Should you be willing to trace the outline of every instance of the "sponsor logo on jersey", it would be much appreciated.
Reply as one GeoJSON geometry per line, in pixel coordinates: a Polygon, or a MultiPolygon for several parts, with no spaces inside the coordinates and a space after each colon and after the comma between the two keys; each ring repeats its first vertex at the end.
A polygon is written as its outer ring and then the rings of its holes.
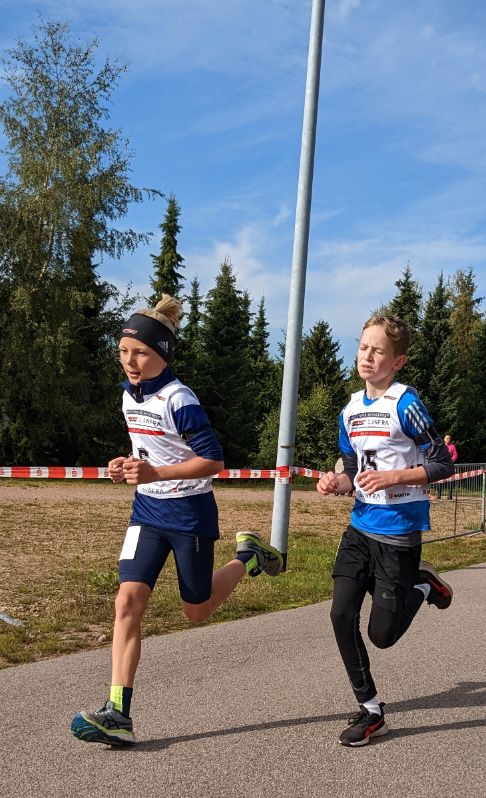
{"type": "Polygon", "coordinates": [[[351,427],[354,428],[359,426],[360,427],[366,424],[371,428],[382,427],[384,426],[389,427],[389,418],[378,418],[376,419],[361,419],[355,420],[351,422],[351,427]]]}
{"type": "Polygon", "coordinates": [[[352,421],[355,419],[359,419],[364,418],[362,419],[379,418],[390,418],[390,414],[386,412],[366,411],[365,412],[361,412],[350,416],[348,420],[352,421]]]}
{"type": "Polygon", "coordinates": [[[161,420],[162,416],[158,414],[153,413],[144,410],[140,410],[138,409],[129,409],[126,411],[128,416],[130,420],[134,420],[139,417],[144,417],[150,419],[161,420]]]}
{"type": "Polygon", "coordinates": [[[396,401],[397,397],[390,395],[386,395],[386,394],[382,396],[384,397],[382,398],[391,400],[396,401]]]}

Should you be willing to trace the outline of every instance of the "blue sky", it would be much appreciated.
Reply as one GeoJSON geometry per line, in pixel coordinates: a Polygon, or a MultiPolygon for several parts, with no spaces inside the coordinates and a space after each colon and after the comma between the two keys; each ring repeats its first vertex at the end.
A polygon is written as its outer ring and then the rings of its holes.
{"type": "MultiPolygon", "coordinates": [[[[351,365],[357,334],[371,311],[394,295],[396,282],[408,261],[426,293],[434,287],[440,270],[451,277],[458,268],[474,270],[480,296],[486,295],[486,48],[486,5],[475,0],[427,0],[406,4],[393,0],[327,0],[304,322],[305,331],[321,318],[329,322],[347,365],[351,365]]],[[[211,288],[222,259],[231,258],[240,288],[248,290],[256,305],[265,296],[273,352],[286,324],[311,7],[310,0],[94,0],[46,0],[2,0],[1,53],[21,38],[28,38],[39,17],[70,22],[74,36],[85,42],[100,37],[99,55],[128,62],[129,67],[112,99],[111,122],[131,141],[133,184],[175,193],[182,209],[179,249],[185,260],[186,287],[197,274],[203,291],[211,288]]],[[[162,201],[134,206],[122,224],[155,233],[151,245],[120,261],[101,263],[100,275],[123,288],[129,281],[141,295],[149,294],[150,254],[159,252],[160,238],[157,228],[166,207],[162,201]]]]}

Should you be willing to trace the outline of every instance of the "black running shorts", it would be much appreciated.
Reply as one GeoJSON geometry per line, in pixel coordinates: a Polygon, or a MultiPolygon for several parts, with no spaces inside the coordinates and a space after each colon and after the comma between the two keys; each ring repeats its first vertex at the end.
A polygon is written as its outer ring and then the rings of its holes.
{"type": "Polygon", "coordinates": [[[349,525],[340,542],[332,575],[333,577],[344,576],[354,579],[373,595],[374,603],[395,612],[404,602],[408,592],[418,581],[418,574],[421,555],[421,545],[405,546],[381,542],[367,536],[349,525]]]}

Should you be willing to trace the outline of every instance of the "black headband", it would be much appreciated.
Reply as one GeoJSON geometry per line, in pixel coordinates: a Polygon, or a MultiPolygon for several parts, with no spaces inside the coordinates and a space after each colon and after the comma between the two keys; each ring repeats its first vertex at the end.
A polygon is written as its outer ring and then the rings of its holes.
{"type": "Polygon", "coordinates": [[[140,341],[150,347],[168,363],[171,361],[175,345],[175,336],[163,323],[149,316],[137,313],[134,313],[124,324],[120,333],[120,337],[130,337],[140,341]]]}

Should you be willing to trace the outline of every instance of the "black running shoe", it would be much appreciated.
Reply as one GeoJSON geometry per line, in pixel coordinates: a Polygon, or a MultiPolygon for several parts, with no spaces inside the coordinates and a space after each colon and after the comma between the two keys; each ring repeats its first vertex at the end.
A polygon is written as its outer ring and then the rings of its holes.
{"type": "Polygon", "coordinates": [[[430,591],[427,600],[429,606],[433,604],[439,609],[445,609],[449,607],[452,601],[453,595],[453,591],[451,586],[441,578],[431,563],[422,560],[419,565],[419,583],[425,583],[430,585],[430,591]]]}
{"type": "Polygon", "coordinates": [[[380,703],[381,714],[370,713],[363,705],[359,704],[360,710],[348,719],[348,727],[340,734],[339,741],[342,745],[354,747],[362,746],[369,743],[370,738],[386,735],[389,731],[388,727],[385,721],[383,709],[385,703],[380,703]]]}

